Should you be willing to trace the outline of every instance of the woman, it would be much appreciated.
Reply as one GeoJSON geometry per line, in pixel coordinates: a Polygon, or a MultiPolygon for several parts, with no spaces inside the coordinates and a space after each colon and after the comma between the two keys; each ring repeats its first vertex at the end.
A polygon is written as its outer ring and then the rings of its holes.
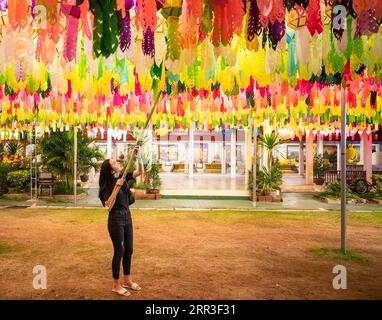
{"type": "Polygon", "coordinates": [[[109,159],[105,160],[101,166],[99,182],[99,197],[104,207],[106,201],[112,193],[113,189],[116,184],[121,186],[115,201],[114,205],[109,213],[108,220],[108,229],[114,248],[114,253],[112,263],[113,286],[112,291],[120,295],[127,296],[131,294],[126,288],[138,291],[142,289],[137,283],[133,282],[130,274],[131,258],[133,250],[133,229],[128,197],[129,187],[127,182],[143,174],[143,164],[141,158],[138,156],[139,146],[134,148],[133,160],[137,160],[137,170],[128,173],[125,180],[121,179],[122,166],[119,162],[109,159]],[[121,260],[122,260],[124,280],[121,284],[119,278],[121,260]]]}

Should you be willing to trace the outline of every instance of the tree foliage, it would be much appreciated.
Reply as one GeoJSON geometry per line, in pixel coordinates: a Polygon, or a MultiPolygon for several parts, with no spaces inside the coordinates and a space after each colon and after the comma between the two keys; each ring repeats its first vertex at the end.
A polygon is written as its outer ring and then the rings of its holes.
{"type": "MultiPolygon", "coordinates": [[[[41,153],[41,160],[43,165],[47,167],[47,169],[60,178],[64,178],[67,184],[67,188],[71,189],[73,184],[74,166],[74,133],[72,129],[71,131],[59,131],[44,135],[39,141],[38,146],[39,153],[41,153]]],[[[93,140],[86,137],[79,131],[77,134],[77,170],[78,174],[88,173],[91,168],[97,169],[97,161],[103,158],[103,156],[99,148],[92,144],[93,140]]]]}

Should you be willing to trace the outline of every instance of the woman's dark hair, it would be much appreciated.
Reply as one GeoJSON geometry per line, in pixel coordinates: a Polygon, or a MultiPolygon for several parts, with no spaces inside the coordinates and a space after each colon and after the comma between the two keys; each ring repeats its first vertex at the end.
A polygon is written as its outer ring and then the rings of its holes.
{"type": "Polygon", "coordinates": [[[110,159],[106,159],[101,165],[99,181],[99,198],[104,206],[107,199],[108,199],[112,192],[115,184],[115,180],[112,174],[112,168],[110,164],[110,159]]]}

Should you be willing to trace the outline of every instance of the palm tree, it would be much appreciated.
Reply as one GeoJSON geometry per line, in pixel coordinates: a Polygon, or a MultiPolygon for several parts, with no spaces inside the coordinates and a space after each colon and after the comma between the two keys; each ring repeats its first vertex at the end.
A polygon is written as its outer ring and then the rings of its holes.
{"type": "Polygon", "coordinates": [[[24,145],[20,143],[17,141],[10,141],[6,143],[4,147],[4,151],[7,156],[11,156],[22,155],[24,151],[24,145]]]}
{"type": "Polygon", "coordinates": [[[279,135],[274,132],[273,132],[269,134],[265,134],[259,137],[259,145],[263,146],[267,151],[267,169],[270,169],[272,165],[273,161],[273,151],[276,147],[281,145],[285,143],[286,142],[279,140],[279,135]]]}
{"type": "MultiPolygon", "coordinates": [[[[54,174],[64,178],[68,189],[71,190],[73,185],[74,163],[74,132],[72,131],[56,132],[49,134],[51,135],[46,134],[39,140],[38,149],[41,154],[42,163],[50,171],[54,174]]],[[[98,147],[92,147],[91,144],[93,140],[83,136],[82,132],[78,132],[77,141],[77,169],[78,173],[88,173],[93,166],[97,170],[97,160],[102,159],[102,154],[98,147]]]]}
{"type": "Polygon", "coordinates": [[[4,156],[5,152],[5,144],[1,143],[0,144],[0,157],[4,156]]]}

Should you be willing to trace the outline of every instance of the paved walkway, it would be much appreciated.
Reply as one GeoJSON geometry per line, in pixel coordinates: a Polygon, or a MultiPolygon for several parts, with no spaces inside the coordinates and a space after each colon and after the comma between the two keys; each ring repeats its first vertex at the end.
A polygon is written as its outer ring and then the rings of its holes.
{"type": "MultiPolygon", "coordinates": [[[[181,173],[161,173],[161,178],[162,182],[161,191],[161,195],[174,195],[223,196],[247,196],[248,194],[245,183],[245,175],[238,175],[234,178],[231,178],[230,174],[223,175],[221,174],[211,174],[195,173],[193,177],[189,177],[187,174],[181,173]]],[[[320,189],[313,185],[305,185],[305,177],[300,175],[297,173],[283,173],[283,179],[282,192],[309,192],[320,191],[320,189]]]]}
{"type": "MultiPolygon", "coordinates": [[[[279,203],[258,202],[255,209],[252,202],[247,198],[248,193],[245,189],[245,179],[243,175],[237,175],[234,179],[228,175],[195,173],[194,177],[190,178],[183,173],[161,173],[162,184],[161,189],[161,193],[163,197],[159,200],[137,200],[132,208],[146,209],[150,210],[161,209],[197,210],[208,209],[247,210],[319,210],[323,211],[330,210],[340,210],[340,204],[332,203],[330,204],[319,201],[313,197],[314,193],[310,192],[303,192],[304,188],[304,178],[294,173],[283,174],[283,202],[279,203]]],[[[73,207],[73,201],[44,200],[40,199],[36,202],[27,201],[28,195],[22,199],[7,199],[3,197],[0,198],[0,207],[24,206],[59,207],[73,207]]],[[[87,191],[88,195],[84,198],[77,201],[77,207],[96,207],[101,208],[101,204],[98,198],[98,185],[97,187],[98,176],[96,175],[88,185],[87,191]]],[[[347,209],[354,211],[382,211],[382,206],[375,204],[362,204],[352,205],[348,204],[347,209]]]]}
{"type": "Polygon", "coordinates": [[[194,177],[190,177],[186,174],[182,173],[161,173],[160,176],[162,181],[161,190],[161,195],[193,195],[224,196],[247,196],[247,193],[245,183],[245,175],[238,175],[234,178],[231,178],[229,174],[224,175],[220,174],[212,174],[194,173],[194,177]]]}
{"type": "MultiPolygon", "coordinates": [[[[161,188],[161,194],[165,196],[183,196],[187,195],[192,196],[222,196],[243,197],[247,197],[248,193],[246,188],[244,175],[237,175],[233,179],[230,174],[210,173],[194,173],[194,177],[189,177],[188,174],[169,172],[161,172],[160,175],[162,183],[161,188]]],[[[312,185],[310,186],[305,185],[305,178],[297,173],[283,173],[283,179],[282,192],[306,192],[321,191],[312,185]]],[[[88,184],[88,187],[93,188],[98,188],[98,174],[96,174],[88,184]]]]}
{"type": "MultiPolygon", "coordinates": [[[[340,210],[340,205],[332,203],[328,204],[315,199],[312,193],[283,193],[283,202],[279,203],[258,202],[256,209],[253,206],[252,202],[248,200],[236,199],[173,199],[147,200],[137,200],[132,208],[153,210],[158,209],[173,209],[186,210],[217,209],[240,210],[286,210],[290,211],[313,210],[329,211],[336,210],[340,210]]],[[[73,202],[67,201],[40,200],[34,202],[23,200],[0,198],[0,207],[24,206],[53,207],[73,207],[73,202]]],[[[100,200],[99,202],[96,188],[90,188],[87,197],[77,201],[77,207],[96,207],[101,208],[100,200]]],[[[348,211],[382,211],[382,206],[377,204],[347,204],[348,211]]]]}

